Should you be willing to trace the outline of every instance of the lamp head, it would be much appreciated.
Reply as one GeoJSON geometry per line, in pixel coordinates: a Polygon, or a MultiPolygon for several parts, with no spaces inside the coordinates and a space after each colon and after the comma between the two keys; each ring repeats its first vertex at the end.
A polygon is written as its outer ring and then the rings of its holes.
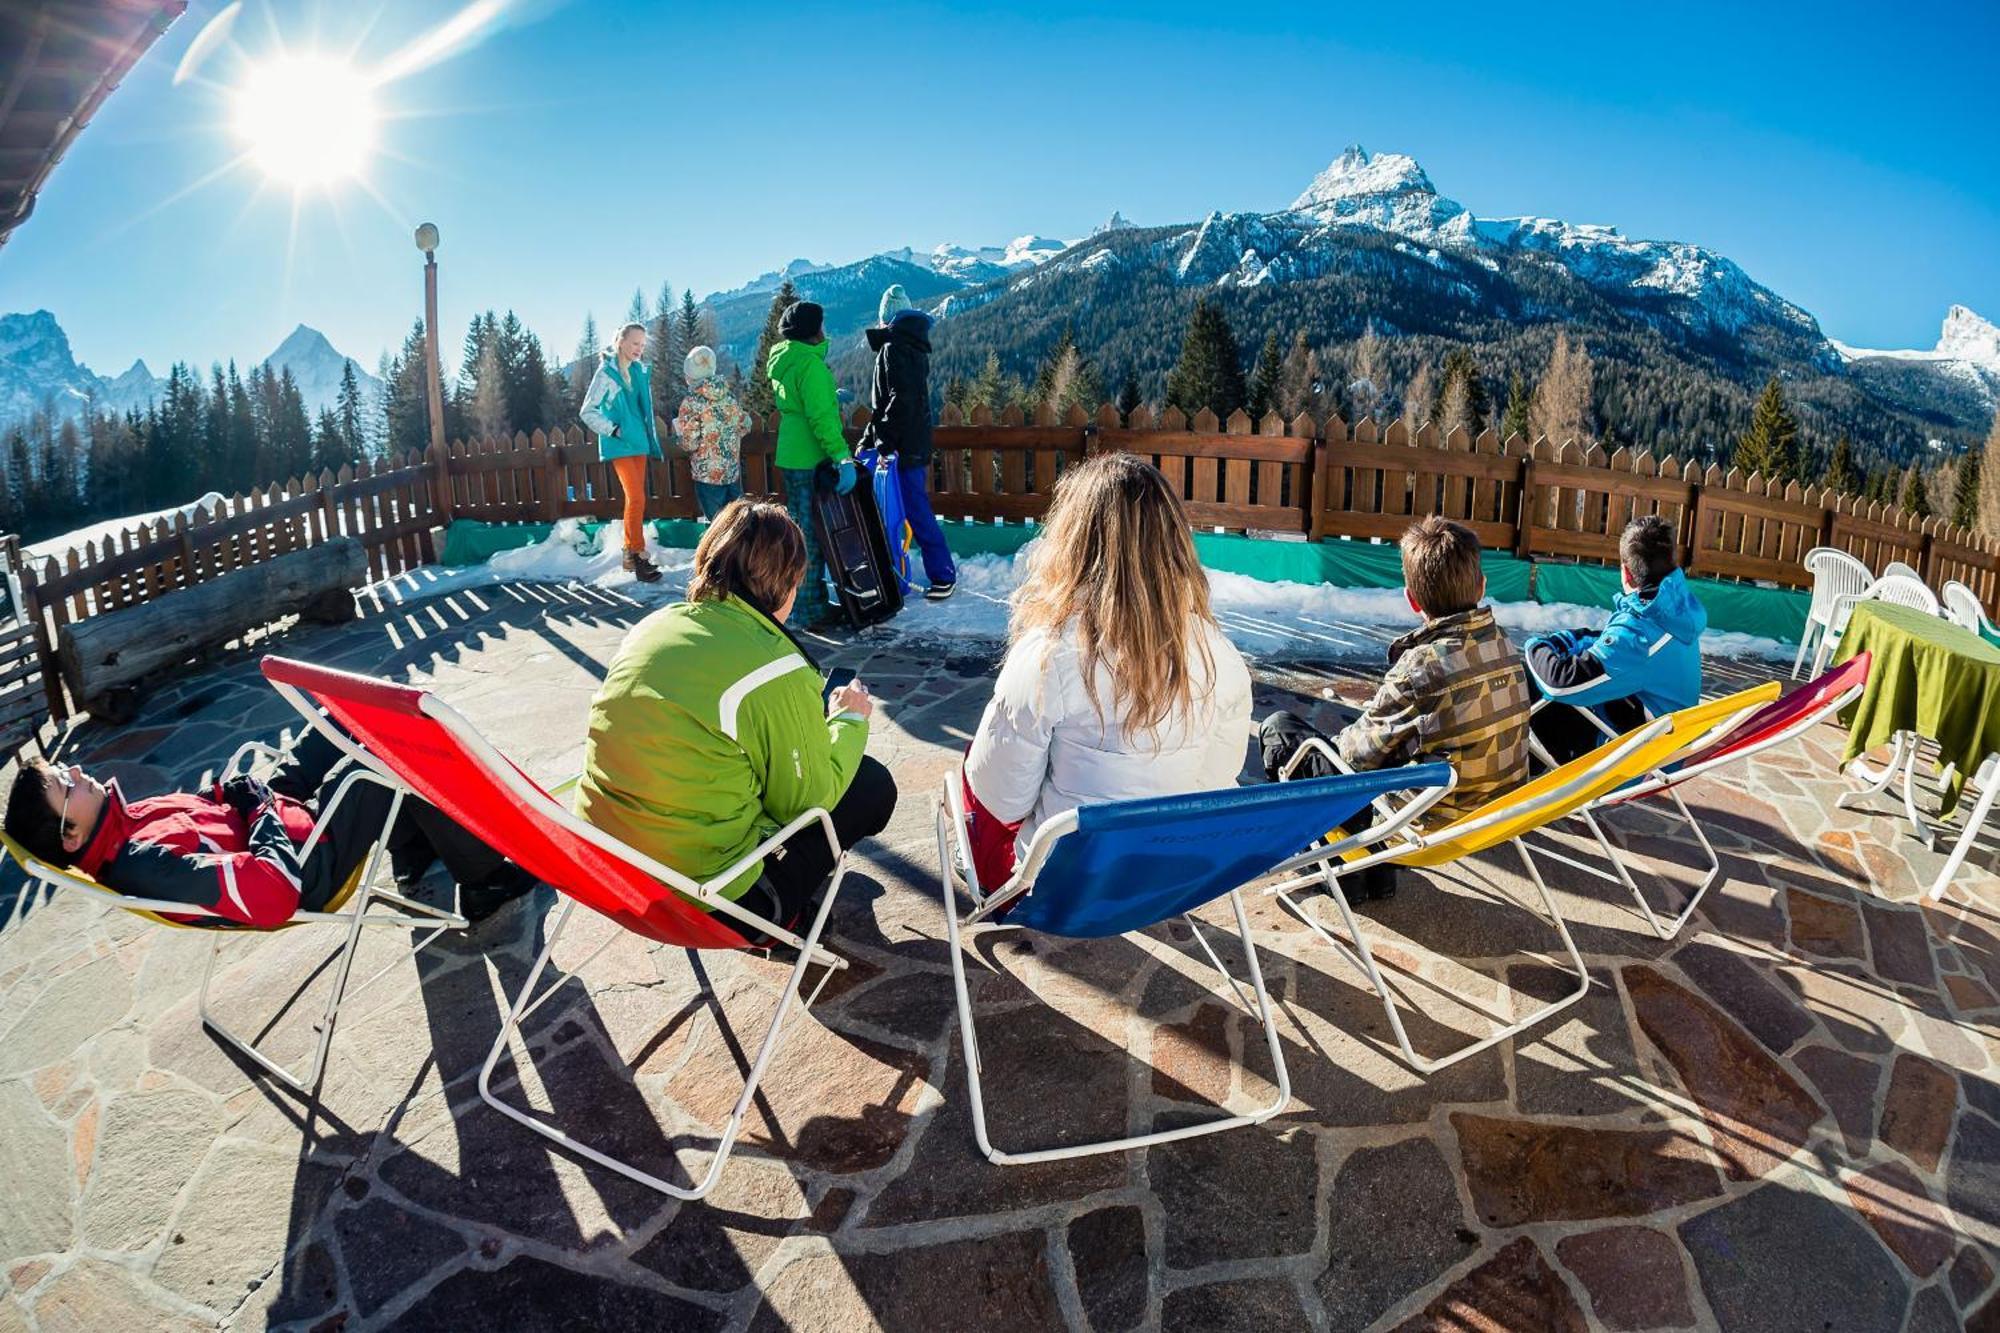
{"type": "Polygon", "coordinates": [[[427,222],[416,227],[415,240],[417,247],[427,255],[433,253],[439,245],[439,231],[435,224],[427,222]]]}

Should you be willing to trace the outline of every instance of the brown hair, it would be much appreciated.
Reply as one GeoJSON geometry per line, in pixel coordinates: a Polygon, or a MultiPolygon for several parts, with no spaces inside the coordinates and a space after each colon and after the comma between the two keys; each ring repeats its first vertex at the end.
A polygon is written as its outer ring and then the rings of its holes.
{"type": "Polygon", "coordinates": [[[799,527],[782,505],[769,501],[740,498],[729,503],[710,524],[697,545],[687,600],[697,602],[736,596],[772,616],[802,580],[806,571],[805,546],[799,527]]]}
{"type": "Polygon", "coordinates": [[[1130,454],[1102,454],[1066,471],[1058,482],[1041,537],[1031,552],[1024,578],[1013,599],[1009,638],[1015,642],[1034,629],[1047,631],[1052,652],[1065,628],[1074,625],[1086,690],[1101,720],[1105,711],[1096,689],[1096,668],[1101,660],[1113,672],[1120,722],[1130,733],[1157,731],[1170,716],[1188,711],[1197,691],[1211,688],[1215,668],[1203,628],[1214,626],[1206,578],[1198,562],[1183,505],[1156,468],[1130,454]],[[1197,681],[1190,667],[1190,644],[1195,645],[1205,679],[1197,681]]]}
{"type": "Polygon", "coordinates": [[[36,858],[56,866],[69,866],[73,858],[64,845],[62,819],[48,804],[47,791],[58,781],[51,766],[41,758],[28,758],[21,762],[10,789],[4,817],[4,827],[8,835],[36,858]]]}
{"type": "Polygon", "coordinates": [[[1470,610],[1477,605],[1484,589],[1478,538],[1469,528],[1439,516],[1429,516],[1407,527],[1399,542],[1406,585],[1411,596],[1427,617],[1436,619],[1470,610]]]}
{"type": "Polygon", "coordinates": [[[1634,587],[1639,588],[1658,582],[1677,568],[1675,525],[1660,515],[1650,515],[1638,518],[1629,523],[1620,536],[1620,553],[1623,569],[1634,587]]]}

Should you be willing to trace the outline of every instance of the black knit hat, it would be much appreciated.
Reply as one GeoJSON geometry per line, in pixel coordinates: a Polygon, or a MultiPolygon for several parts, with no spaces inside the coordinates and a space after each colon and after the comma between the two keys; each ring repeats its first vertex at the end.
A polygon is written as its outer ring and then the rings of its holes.
{"type": "Polygon", "coordinates": [[[817,340],[823,332],[824,310],[820,304],[809,301],[796,301],[782,312],[779,328],[780,335],[786,340],[811,342],[817,340]]]}

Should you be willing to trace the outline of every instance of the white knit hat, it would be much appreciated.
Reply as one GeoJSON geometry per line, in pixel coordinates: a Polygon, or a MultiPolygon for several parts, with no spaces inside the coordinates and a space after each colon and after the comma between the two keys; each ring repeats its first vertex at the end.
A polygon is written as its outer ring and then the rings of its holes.
{"type": "Polygon", "coordinates": [[[901,309],[914,308],[905,290],[900,284],[892,284],[883,292],[878,308],[878,323],[886,325],[901,309]]]}
{"type": "Polygon", "coordinates": [[[684,361],[684,378],[690,384],[698,383],[715,375],[717,368],[716,354],[713,349],[705,345],[699,345],[690,350],[684,361]]]}

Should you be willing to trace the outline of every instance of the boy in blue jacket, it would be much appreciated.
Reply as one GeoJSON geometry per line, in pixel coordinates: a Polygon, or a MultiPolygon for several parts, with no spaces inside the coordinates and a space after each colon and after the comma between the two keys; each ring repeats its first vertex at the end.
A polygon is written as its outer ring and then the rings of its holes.
{"type": "Polygon", "coordinates": [[[1620,538],[1623,592],[1616,600],[1610,620],[1601,632],[1565,631],[1529,639],[1525,650],[1534,689],[1550,702],[1533,715],[1532,734],[1559,764],[1594,750],[1607,739],[1582,710],[1592,710],[1621,735],[1649,718],[1695,705],[1701,686],[1700,640],[1708,620],[1677,564],[1675,527],[1663,517],[1647,516],[1631,521],[1620,538]]]}

